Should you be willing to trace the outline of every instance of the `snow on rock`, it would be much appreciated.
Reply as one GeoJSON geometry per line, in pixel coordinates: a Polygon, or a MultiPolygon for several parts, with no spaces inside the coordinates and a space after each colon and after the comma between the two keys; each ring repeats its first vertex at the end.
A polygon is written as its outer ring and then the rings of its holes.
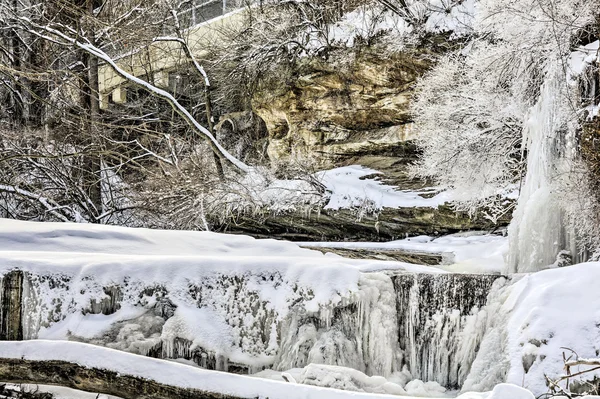
{"type": "MultiPolygon", "coordinates": [[[[517,282],[497,287],[488,300],[487,312],[496,316],[488,319],[488,326],[479,352],[472,366],[470,374],[463,387],[464,391],[474,390],[478,391],[491,389],[495,384],[505,381],[523,386],[537,395],[547,392],[545,375],[552,379],[564,374],[563,351],[568,357],[572,354],[567,347],[583,358],[596,358],[600,350],[600,298],[597,294],[597,284],[600,279],[600,263],[585,263],[558,269],[553,269],[512,278],[517,282]]],[[[598,370],[580,377],[589,381],[600,374],[598,370]]],[[[583,365],[580,370],[587,369],[583,365]]]]}
{"type": "Polygon", "coordinates": [[[276,179],[264,171],[254,170],[244,176],[241,182],[232,184],[231,192],[220,199],[226,207],[237,210],[256,207],[265,207],[274,212],[284,212],[322,206],[327,210],[352,209],[364,214],[375,213],[385,208],[425,207],[434,208],[452,200],[451,193],[437,188],[430,188],[419,191],[401,190],[397,187],[384,184],[378,180],[379,171],[358,165],[352,165],[314,173],[306,179],[276,179]],[[325,192],[321,192],[324,187],[325,192]]]}
{"type": "MultiPolygon", "coordinates": [[[[0,358],[40,361],[54,360],[75,363],[84,367],[110,370],[121,374],[149,379],[162,384],[184,388],[194,389],[242,398],[303,399],[342,399],[346,398],[367,399],[383,399],[397,396],[369,393],[344,391],[328,388],[265,379],[206,370],[176,363],[136,355],[76,342],[48,341],[37,340],[28,342],[0,342],[0,358]]],[[[526,390],[513,385],[500,384],[490,393],[466,393],[457,397],[461,399],[529,399],[534,397],[526,390]]],[[[346,379],[340,374],[346,374],[371,386],[376,386],[380,382],[386,385],[382,377],[366,377],[348,369],[314,366],[313,370],[323,370],[329,373],[338,373],[339,378],[346,379]]],[[[433,391],[441,392],[441,388],[435,388],[433,384],[423,384],[433,391]]],[[[392,390],[392,385],[388,385],[388,389],[392,390]]]]}
{"type": "Polygon", "coordinates": [[[571,77],[576,77],[582,74],[585,70],[586,66],[592,63],[598,59],[600,55],[600,41],[598,40],[584,46],[579,47],[573,52],[572,52],[568,63],[571,77]]]}
{"type": "Polygon", "coordinates": [[[417,192],[408,190],[399,190],[397,187],[386,185],[372,177],[381,173],[379,171],[357,165],[353,165],[316,173],[316,177],[327,189],[331,194],[325,209],[338,210],[344,208],[361,208],[371,212],[380,210],[386,207],[390,208],[411,207],[430,207],[435,208],[451,200],[450,192],[441,192],[430,198],[425,198],[419,194],[428,194],[432,191],[417,192]]]}
{"type": "Polygon", "coordinates": [[[419,380],[413,380],[407,383],[401,375],[403,373],[397,373],[387,378],[380,376],[369,376],[354,369],[344,367],[319,364],[310,364],[303,368],[290,369],[286,372],[278,372],[271,370],[265,370],[254,375],[256,377],[265,378],[280,381],[285,381],[284,376],[291,376],[297,383],[322,387],[326,387],[351,391],[406,396],[429,397],[441,398],[455,396],[448,394],[445,388],[435,382],[424,383],[419,380]]]}
{"type": "Polygon", "coordinates": [[[506,398],[521,399],[534,399],[535,397],[531,392],[525,389],[515,385],[507,384],[499,384],[495,386],[491,394],[487,399],[502,399],[506,398]]]}
{"type": "Polygon", "coordinates": [[[406,394],[406,391],[399,385],[387,381],[384,377],[376,376],[370,377],[356,370],[344,367],[313,364],[308,365],[310,366],[305,367],[300,375],[298,382],[302,384],[339,389],[350,391],[360,392],[379,393],[401,395],[406,394]]]}

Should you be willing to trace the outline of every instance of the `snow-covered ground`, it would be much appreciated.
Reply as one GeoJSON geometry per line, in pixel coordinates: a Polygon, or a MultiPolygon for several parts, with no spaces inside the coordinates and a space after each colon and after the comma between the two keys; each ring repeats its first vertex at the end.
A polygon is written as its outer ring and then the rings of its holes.
{"type": "MultiPolygon", "coordinates": [[[[452,200],[452,193],[438,188],[429,188],[421,190],[403,190],[398,187],[384,184],[378,178],[383,174],[376,170],[358,165],[352,165],[314,173],[306,180],[292,180],[272,179],[261,173],[249,173],[239,184],[246,196],[239,198],[238,202],[243,203],[251,198],[253,204],[267,207],[273,211],[281,211],[296,210],[305,206],[322,206],[326,209],[336,210],[345,209],[353,209],[363,214],[376,213],[385,208],[423,207],[436,208],[443,204],[452,200]],[[313,183],[320,185],[326,191],[322,194],[313,183]]],[[[225,202],[234,202],[234,197],[225,202]]]]}
{"type": "Polygon", "coordinates": [[[365,208],[375,211],[385,208],[424,207],[435,208],[451,200],[451,194],[442,190],[430,189],[425,189],[421,191],[401,190],[397,187],[384,184],[375,178],[382,173],[359,165],[353,165],[316,173],[317,180],[322,182],[330,194],[329,201],[325,208],[336,210],[344,208],[365,208]],[[432,198],[425,198],[422,194],[433,194],[432,198]]]}

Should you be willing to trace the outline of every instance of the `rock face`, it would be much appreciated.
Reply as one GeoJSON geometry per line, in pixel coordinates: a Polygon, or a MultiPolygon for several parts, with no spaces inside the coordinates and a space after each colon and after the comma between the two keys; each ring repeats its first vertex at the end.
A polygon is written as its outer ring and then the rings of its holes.
{"type": "Polygon", "coordinates": [[[251,216],[238,218],[234,223],[221,227],[223,232],[246,234],[259,238],[279,238],[294,241],[387,241],[406,238],[407,236],[426,235],[436,236],[471,230],[488,230],[497,227],[491,222],[483,218],[470,218],[467,214],[455,212],[450,206],[445,205],[438,208],[384,208],[378,215],[370,215],[359,218],[353,210],[322,210],[309,214],[298,212],[272,215],[268,214],[261,217],[251,216]]]}
{"type": "Polygon", "coordinates": [[[309,157],[317,159],[320,166],[327,167],[343,159],[370,154],[388,155],[401,149],[406,141],[411,139],[409,104],[414,83],[430,67],[431,62],[423,52],[412,50],[385,56],[374,48],[364,48],[352,54],[334,55],[338,60],[311,58],[300,61],[289,82],[273,81],[265,82],[255,94],[253,100],[254,111],[265,121],[269,134],[268,155],[272,162],[284,162],[293,157],[309,157]]]}
{"type": "Polygon", "coordinates": [[[0,279],[2,290],[0,294],[0,340],[23,340],[22,315],[22,300],[24,284],[23,283],[23,272],[19,271],[13,271],[8,273],[0,279]]]}
{"type": "Polygon", "coordinates": [[[591,173],[594,178],[595,187],[593,188],[597,194],[597,198],[600,198],[600,117],[596,117],[591,121],[584,125],[581,141],[581,149],[583,158],[591,173]]]}

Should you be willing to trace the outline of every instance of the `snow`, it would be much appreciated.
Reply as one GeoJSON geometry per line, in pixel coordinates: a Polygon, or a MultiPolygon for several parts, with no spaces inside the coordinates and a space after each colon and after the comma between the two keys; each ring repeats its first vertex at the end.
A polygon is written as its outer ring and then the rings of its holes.
{"type": "Polygon", "coordinates": [[[275,213],[317,207],[333,210],[349,209],[361,215],[377,213],[384,208],[402,208],[419,207],[436,208],[452,200],[452,193],[439,188],[426,188],[419,191],[405,190],[381,182],[379,178],[383,176],[379,171],[358,165],[351,165],[317,172],[304,179],[277,179],[270,177],[266,171],[257,169],[245,175],[241,181],[234,186],[231,192],[236,194],[227,194],[223,202],[237,209],[248,207],[265,207],[275,213]],[[325,193],[320,192],[320,186],[324,187],[325,193]]]}
{"type": "Polygon", "coordinates": [[[452,32],[452,37],[460,37],[473,32],[477,0],[468,0],[457,2],[452,2],[445,0],[414,0],[407,2],[409,9],[407,19],[378,4],[372,4],[359,7],[343,16],[339,21],[327,27],[326,38],[312,32],[307,32],[308,37],[306,49],[313,52],[323,48],[330,44],[347,47],[354,47],[361,39],[365,40],[385,34],[390,46],[401,44],[411,33],[415,32],[415,23],[428,32],[436,33],[445,32],[452,32]],[[406,20],[411,19],[411,24],[406,20]]]}
{"type": "Polygon", "coordinates": [[[429,15],[425,24],[426,31],[431,32],[452,32],[454,37],[466,35],[473,32],[473,26],[475,18],[477,0],[468,0],[457,2],[452,2],[445,0],[428,0],[429,5],[421,7],[426,7],[429,15]]]}
{"type": "Polygon", "coordinates": [[[406,381],[402,377],[400,371],[387,378],[380,376],[368,376],[356,370],[346,367],[317,364],[310,364],[303,368],[292,369],[285,372],[279,372],[271,370],[264,370],[252,376],[279,381],[292,381],[302,384],[340,389],[348,391],[398,395],[405,396],[434,397],[439,398],[456,396],[448,394],[445,388],[434,382],[423,383],[419,380],[406,381]]]}
{"type": "Polygon", "coordinates": [[[599,115],[600,115],[600,105],[591,105],[587,107],[586,108],[586,109],[588,113],[588,120],[591,120],[599,115]]]}
{"type": "MultiPolygon", "coordinates": [[[[75,363],[84,367],[110,370],[122,374],[149,379],[159,383],[182,388],[194,389],[242,398],[268,397],[274,399],[326,399],[349,398],[363,399],[391,398],[396,396],[357,392],[350,392],[327,388],[298,384],[290,385],[290,383],[200,369],[176,363],[131,354],[81,343],[71,342],[37,340],[26,342],[0,342],[0,358],[22,359],[36,361],[54,360],[75,363]]],[[[467,393],[458,397],[461,399],[530,399],[534,397],[531,393],[514,385],[500,384],[489,394],[467,393]]],[[[377,381],[377,377],[362,377],[349,371],[351,375],[367,381],[377,381]]],[[[414,386],[421,386],[417,382],[414,386]]]]}
{"type": "Polygon", "coordinates": [[[437,238],[429,236],[419,236],[388,242],[304,242],[296,243],[302,246],[318,248],[339,248],[377,250],[396,250],[400,251],[439,254],[443,255],[443,265],[437,266],[447,271],[469,273],[498,273],[504,269],[504,257],[508,249],[508,238],[500,235],[485,234],[480,232],[469,232],[449,235],[437,238]]]}
{"type": "Polygon", "coordinates": [[[330,42],[343,45],[347,47],[354,47],[357,38],[361,38],[365,39],[373,37],[382,32],[384,32],[393,37],[400,37],[412,30],[401,17],[382,7],[370,5],[360,7],[344,16],[341,20],[329,27],[328,38],[330,42]]]}
{"type": "MultiPolygon", "coordinates": [[[[480,351],[471,369],[471,373],[462,390],[488,390],[500,380],[523,386],[537,395],[547,392],[545,374],[553,380],[564,373],[563,352],[569,358],[572,349],[580,358],[596,358],[600,348],[600,298],[597,294],[597,283],[600,279],[600,263],[584,263],[577,265],[513,277],[515,282],[505,285],[489,296],[487,311],[495,316],[490,319],[480,351]]],[[[588,380],[600,375],[597,370],[582,377],[588,380]]],[[[575,372],[591,367],[581,366],[570,371],[575,372]]]]}
{"type": "Polygon", "coordinates": [[[179,258],[197,256],[222,256],[269,257],[285,256],[306,258],[321,257],[320,253],[300,248],[295,244],[289,242],[272,240],[257,240],[248,236],[219,234],[208,232],[155,230],[98,225],[86,225],[67,223],[42,223],[0,219],[0,252],[27,252],[31,253],[44,252],[70,257],[68,254],[105,254],[110,255],[175,257],[179,258]]]}
{"type": "Polygon", "coordinates": [[[600,47],[600,39],[587,45],[579,47],[573,52],[571,54],[568,64],[570,68],[570,73],[572,77],[576,77],[582,74],[586,67],[588,65],[592,63],[598,59],[600,47]]]}
{"type": "Polygon", "coordinates": [[[316,173],[315,177],[322,182],[331,194],[325,209],[338,210],[344,208],[364,208],[368,210],[381,210],[382,208],[427,207],[435,208],[451,200],[450,193],[443,191],[430,198],[425,198],[419,194],[430,194],[433,189],[425,189],[421,192],[408,190],[401,190],[396,187],[384,184],[373,177],[382,174],[378,171],[358,165],[353,165],[316,173]]]}
{"type": "MultiPolygon", "coordinates": [[[[26,343],[0,343],[0,356],[64,360],[97,367],[117,367],[119,372],[134,372],[149,378],[172,378],[171,384],[208,384],[215,389],[254,389],[252,395],[282,385],[265,388],[260,380],[227,380],[247,377],[207,374],[205,379],[191,373],[211,373],[171,362],[142,358],[129,354],[63,340],[75,336],[92,342],[142,354],[160,341],[168,357],[181,357],[175,338],[189,339],[191,346],[215,353],[218,362],[228,361],[251,365],[251,371],[275,364],[278,370],[288,370],[289,380],[316,385],[361,390],[365,398],[376,393],[400,393],[445,396],[434,383],[417,381],[397,370],[398,316],[396,293],[390,277],[384,273],[365,271],[393,269],[417,272],[431,271],[431,268],[394,262],[356,261],[299,248],[296,244],[205,232],[182,232],[54,223],[40,223],[0,220],[0,270],[3,274],[16,267],[28,272],[31,279],[24,287],[24,334],[30,338],[49,338],[62,341],[30,341],[26,343]],[[121,308],[109,315],[89,313],[90,303],[107,297],[104,287],[121,286],[121,308]],[[148,287],[162,286],[175,306],[166,321],[155,312],[166,298],[143,293],[148,287]],[[357,312],[334,315],[334,307],[343,308],[356,303],[357,312]],[[107,343],[100,338],[108,332],[117,338],[107,343]],[[195,295],[203,295],[200,308],[195,295]],[[175,368],[174,376],[162,370],[175,368]],[[304,322],[316,317],[315,325],[304,322]]],[[[450,305],[445,315],[432,315],[430,327],[444,336],[464,343],[455,354],[457,360],[475,356],[463,390],[491,390],[502,381],[522,385],[537,395],[546,392],[544,373],[553,379],[563,373],[562,353],[569,347],[583,358],[594,358],[600,349],[600,299],[595,288],[600,278],[600,263],[589,263],[495,280],[485,307],[471,311],[461,323],[450,305]],[[448,332],[455,324],[461,331],[448,332]],[[476,357],[473,345],[481,347],[476,357]]],[[[477,259],[498,259],[507,238],[490,235],[456,235],[434,239],[422,236],[390,243],[340,243],[328,245],[379,247],[452,252],[457,265],[475,264],[477,259]]],[[[491,397],[511,399],[525,393],[503,385],[491,397]]],[[[284,398],[302,394],[281,383],[286,389],[284,398]]],[[[317,393],[302,385],[306,399],[317,393]]],[[[467,394],[463,398],[489,398],[483,394],[467,394]]],[[[453,275],[439,271],[435,275],[441,277],[453,275]]]]}

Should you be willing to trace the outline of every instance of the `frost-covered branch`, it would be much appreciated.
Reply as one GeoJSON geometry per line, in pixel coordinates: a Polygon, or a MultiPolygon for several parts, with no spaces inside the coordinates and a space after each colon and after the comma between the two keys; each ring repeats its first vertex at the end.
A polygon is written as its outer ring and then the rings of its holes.
{"type": "Polygon", "coordinates": [[[22,189],[18,187],[7,185],[0,184],[0,191],[3,192],[13,193],[33,200],[37,202],[43,206],[48,212],[60,220],[65,222],[74,221],[80,218],[74,217],[77,213],[67,207],[61,206],[50,199],[41,195],[36,194],[27,190],[22,189]],[[59,211],[63,209],[68,209],[70,214],[71,214],[72,218],[66,216],[59,211]]]}
{"type": "Polygon", "coordinates": [[[565,362],[565,367],[571,368],[569,367],[571,367],[583,365],[590,366],[600,366],[600,359],[595,359],[577,358],[579,359],[572,360],[565,362]]]}

